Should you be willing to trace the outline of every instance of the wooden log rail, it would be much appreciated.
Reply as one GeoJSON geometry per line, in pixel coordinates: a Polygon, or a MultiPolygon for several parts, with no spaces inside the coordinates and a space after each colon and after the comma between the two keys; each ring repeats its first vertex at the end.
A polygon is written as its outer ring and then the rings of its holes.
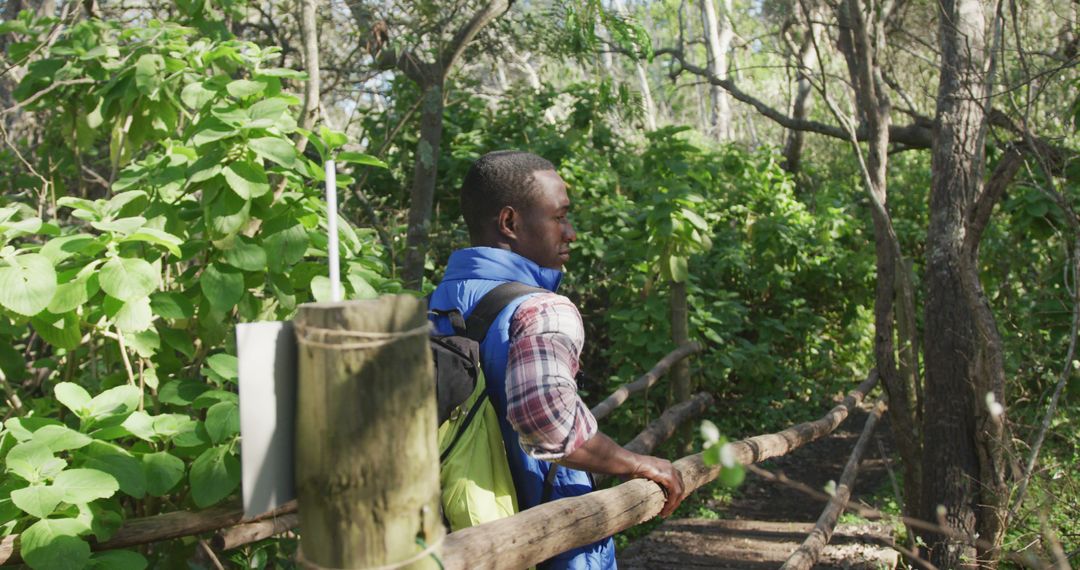
{"type": "MultiPolygon", "coordinates": [[[[613,488],[570,499],[564,499],[525,511],[509,518],[447,535],[443,547],[443,562],[446,569],[513,567],[526,568],[573,547],[594,542],[649,519],[659,513],[665,497],[657,484],[637,478],[613,488]],[[574,527],[576,521],[585,522],[578,528],[574,527]],[[520,555],[513,554],[516,549],[524,549],[520,555]]],[[[221,506],[198,512],[180,511],[129,520],[107,541],[90,543],[93,551],[123,548],[222,530],[213,540],[215,547],[225,550],[267,537],[295,526],[296,501],[292,501],[273,511],[245,520],[240,505],[221,506]]],[[[794,426],[777,433],[757,436],[732,443],[736,459],[740,464],[751,464],[782,455],[832,432],[878,382],[874,372],[823,418],[794,426]]],[[[698,453],[677,461],[688,493],[717,478],[720,466],[706,466],[698,453]]],[[[18,549],[18,535],[11,535],[0,541],[0,566],[21,563],[18,549]]],[[[692,405],[699,395],[684,405],[692,405]]]]}
{"type": "Polygon", "coordinates": [[[819,559],[825,547],[829,542],[839,517],[848,503],[861,460],[877,422],[886,409],[883,403],[879,401],[874,407],[867,419],[859,438],[845,466],[835,493],[819,517],[814,528],[801,545],[794,551],[781,568],[781,570],[810,570],[819,559]]]}
{"type": "MultiPolygon", "coordinates": [[[[600,540],[656,516],[666,500],[660,486],[649,480],[635,479],[612,488],[577,497],[558,500],[526,510],[512,517],[451,533],[445,539],[441,561],[446,570],[512,568],[527,568],[566,550],[600,540]]],[[[750,464],[786,454],[833,431],[848,415],[851,408],[861,402],[878,380],[876,373],[872,374],[826,415],[816,421],[799,424],[777,433],[752,437],[731,444],[736,460],[742,464],[750,464]]],[[[686,490],[690,492],[715,479],[722,467],[705,465],[699,452],[675,462],[683,477],[686,490]]]]}
{"type": "Polygon", "coordinates": [[[675,364],[685,358],[702,350],[702,344],[694,342],[677,347],[662,359],[649,371],[635,380],[620,387],[603,401],[590,410],[598,421],[605,417],[627,400],[630,395],[644,390],[652,386],[675,364]]]}

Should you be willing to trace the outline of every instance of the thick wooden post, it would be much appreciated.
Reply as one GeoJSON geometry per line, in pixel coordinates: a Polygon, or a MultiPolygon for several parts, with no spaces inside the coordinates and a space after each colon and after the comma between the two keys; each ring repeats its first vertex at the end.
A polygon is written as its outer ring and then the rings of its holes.
{"type": "Polygon", "coordinates": [[[307,567],[342,568],[398,567],[436,568],[435,552],[445,533],[441,520],[435,396],[432,365],[428,348],[426,309],[424,301],[408,295],[387,295],[376,300],[302,304],[294,321],[299,344],[295,468],[300,514],[302,561],[307,567]]]}

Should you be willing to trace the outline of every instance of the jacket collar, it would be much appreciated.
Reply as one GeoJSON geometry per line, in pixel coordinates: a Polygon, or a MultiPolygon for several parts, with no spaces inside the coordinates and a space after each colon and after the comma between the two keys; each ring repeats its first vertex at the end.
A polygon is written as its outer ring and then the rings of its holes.
{"type": "Polygon", "coordinates": [[[451,254],[443,280],[482,279],[504,281],[515,281],[555,292],[562,280],[563,271],[542,267],[534,262],[511,251],[488,247],[473,247],[455,251],[451,254]]]}

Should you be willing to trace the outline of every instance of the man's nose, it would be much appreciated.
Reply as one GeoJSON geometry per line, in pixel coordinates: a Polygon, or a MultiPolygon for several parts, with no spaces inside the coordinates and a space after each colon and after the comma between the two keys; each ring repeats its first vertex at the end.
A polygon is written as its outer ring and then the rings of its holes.
{"type": "Polygon", "coordinates": [[[576,231],[572,223],[568,222],[565,230],[564,231],[564,240],[569,243],[570,242],[576,241],[577,235],[576,231]]]}

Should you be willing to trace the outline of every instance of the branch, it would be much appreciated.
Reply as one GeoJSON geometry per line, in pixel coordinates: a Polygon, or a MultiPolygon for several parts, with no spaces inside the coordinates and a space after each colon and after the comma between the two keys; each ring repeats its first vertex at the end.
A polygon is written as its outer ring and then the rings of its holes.
{"type": "MultiPolygon", "coordinates": [[[[752,106],[761,114],[787,129],[811,132],[847,141],[849,137],[846,131],[841,127],[816,121],[795,119],[785,114],[743,91],[730,79],[722,79],[712,74],[706,69],[687,62],[681,50],[674,48],[655,49],[655,54],[666,54],[678,61],[682,69],[706,79],[709,83],[724,88],[737,100],[752,106]]],[[[891,142],[901,143],[914,148],[929,149],[932,145],[932,130],[925,125],[917,123],[903,126],[889,125],[889,138],[891,142]]],[[[863,126],[856,130],[857,140],[862,141],[867,140],[869,134],[863,126]]]]}
{"type": "Polygon", "coordinates": [[[72,85],[88,84],[96,82],[91,78],[81,78],[77,79],[63,80],[54,82],[47,87],[35,93],[26,99],[0,112],[0,116],[13,112],[31,104],[52,91],[60,87],[72,85]]]}
{"type": "Polygon", "coordinates": [[[831,537],[838,519],[848,503],[863,454],[870,440],[871,435],[884,410],[884,404],[880,401],[872,410],[865,423],[863,429],[843,471],[835,493],[819,517],[813,530],[799,547],[785,562],[780,570],[808,570],[814,566],[831,537]]]}
{"type": "Polygon", "coordinates": [[[456,32],[444,52],[440,62],[440,81],[444,82],[449,71],[462,54],[467,46],[481,30],[509,9],[512,0],[491,0],[486,5],[473,15],[469,22],[456,32]]]}
{"type": "Polygon", "coordinates": [[[634,381],[620,387],[599,404],[593,407],[591,411],[597,421],[605,417],[622,404],[632,394],[645,390],[653,385],[676,363],[688,356],[702,350],[702,346],[698,343],[690,343],[679,347],[672,351],[662,359],[649,371],[634,381]]]}
{"type": "MultiPolygon", "coordinates": [[[[236,504],[216,507],[200,512],[178,511],[137,519],[128,520],[109,540],[102,542],[90,541],[92,551],[97,551],[123,548],[200,534],[247,522],[265,520],[297,511],[296,500],[289,502],[274,510],[245,520],[242,507],[236,504]]],[[[17,545],[19,535],[9,535],[0,542],[0,566],[22,562],[17,545]]]]}
{"type": "Polygon", "coordinates": [[[277,535],[299,526],[299,514],[294,512],[280,516],[237,525],[230,528],[224,529],[217,533],[212,540],[213,547],[218,550],[225,551],[233,549],[277,535]]]}

